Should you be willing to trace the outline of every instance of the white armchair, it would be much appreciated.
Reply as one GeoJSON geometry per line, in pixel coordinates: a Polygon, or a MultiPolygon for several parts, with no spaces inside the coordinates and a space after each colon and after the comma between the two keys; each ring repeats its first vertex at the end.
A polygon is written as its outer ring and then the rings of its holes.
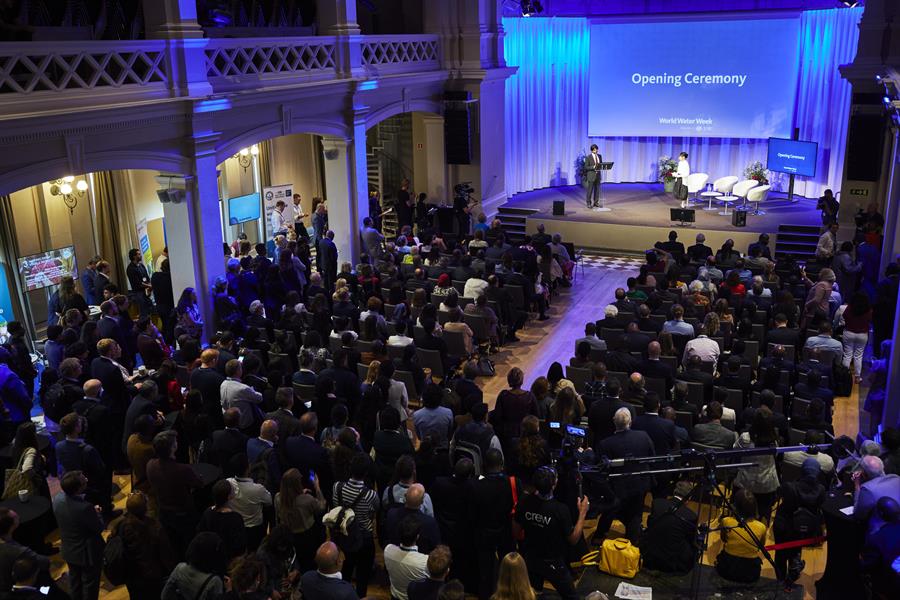
{"type": "Polygon", "coordinates": [[[731,194],[733,189],[739,178],[736,176],[727,176],[716,179],[713,183],[713,190],[722,193],[723,195],[727,195],[731,194]]]}
{"type": "Polygon", "coordinates": [[[691,173],[687,178],[686,184],[687,186],[689,195],[695,195],[701,191],[706,185],[710,176],[705,173],[691,173]]]}
{"type": "Polygon", "coordinates": [[[733,196],[744,199],[745,203],[749,190],[759,185],[758,180],[747,179],[739,182],[734,185],[732,191],[733,196]]]}
{"type": "Polygon", "coordinates": [[[761,185],[763,186],[753,187],[747,192],[746,199],[748,204],[752,204],[755,203],[755,208],[752,214],[757,215],[762,215],[766,214],[765,211],[760,210],[759,205],[766,200],[770,187],[769,185],[761,185]]]}

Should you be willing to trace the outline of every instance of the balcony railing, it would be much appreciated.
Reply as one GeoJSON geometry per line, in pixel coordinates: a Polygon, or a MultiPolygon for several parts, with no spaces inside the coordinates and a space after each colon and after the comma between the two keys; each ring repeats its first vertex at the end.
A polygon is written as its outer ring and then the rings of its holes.
{"type": "Polygon", "coordinates": [[[398,35],[394,36],[362,36],[357,52],[342,46],[346,39],[326,36],[261,38],[234,38],[193,40],[185,45],[164,40],[29,42],[0,43],[0,119],[53,111],[67,112],[96,105],[126,105],[131,102],[181,97],[205,78],[216,94],[345,79],[362,68],[368,78],[441,69],[439,37],[428,35],[398,35]],[[195,66],[173,68],[169,61],[195,66]],[[184,52],[184,60],[176,55],[184,52]]]}
{"type": "Polygon", "coordinates": [[[394,35],[390,36],[366,36],[362,44],[362,62],[368,72],[380,73],[405,72],[437,69],[439,64],[439,45],[437,36],[429,35],[394,35]]]}
{"type": "Polygon", "coordinates": [[[9,95],[28,96],[32,99],[74,91],[114,90],[125,91],[130,88],[155,89],[164,90],[170,86],[168,61],[164,41],[156,40],[139,41],[85,41],[0,44],[0,99],[8,99],[9,95]]]}
{"type": "Polygon", "coordinates": [[[216,92],[256,87],[264,82],[268,84],[280,79],[288,79],[293,83],[306,81],[334,78],[336,67],[336,42],[334,37],[317,36],[304,38],[267,38],[211,39],[205,50],[207,77],[216,92]]]}

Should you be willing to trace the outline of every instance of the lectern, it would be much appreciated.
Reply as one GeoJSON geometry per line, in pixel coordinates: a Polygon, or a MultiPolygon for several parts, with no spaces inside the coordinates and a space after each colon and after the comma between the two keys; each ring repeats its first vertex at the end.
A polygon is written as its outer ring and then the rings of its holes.
{"type": "Polygon", "coordinates": [[[610,209],[605,206],[602,184],[604,178],[603,173],[612,169],[615,164],[612,162],[601,162],[597,169],[599,171],[598,176],[598,194],[600,206],[593,209],[597,211],[610,211],[610,209]]]}

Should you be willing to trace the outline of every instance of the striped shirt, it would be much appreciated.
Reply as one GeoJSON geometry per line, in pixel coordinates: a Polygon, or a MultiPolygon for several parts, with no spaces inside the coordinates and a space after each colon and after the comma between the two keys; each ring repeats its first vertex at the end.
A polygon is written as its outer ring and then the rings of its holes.
{"type": "Polygon", "coordinates": [[[335,507],[339,506],[350,507],[358,495],[362,492],[353,509],[361,530],[370,532],[374,531],[374,522],[379,503],[377,494],[365,486],[364,482],[351,479],[347,482],[336,482],[333,487],[332,502],[335,507]]]}

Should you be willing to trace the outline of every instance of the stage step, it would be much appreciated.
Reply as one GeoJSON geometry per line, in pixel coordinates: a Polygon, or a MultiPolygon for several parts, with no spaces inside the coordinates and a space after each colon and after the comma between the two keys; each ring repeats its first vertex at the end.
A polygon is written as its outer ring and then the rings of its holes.
{"type": "Polygon", "coordinates": [[[799,258],[813,258],[821,231],[820,227],[814,226],[784,224],[779,226],[775,246],[775,257],[780,258],[789,255],[799,258]]]}
{"type": "Polygon", "coordinates": [[[502,206],[498,207],[496,216],[500,221],[503,229],[509,241],[516,242],[520,241],[524,238],[526,231],[526,223],[527,217],[540,211],[538,209],[514,207],[507,204],[502,206]]]}

